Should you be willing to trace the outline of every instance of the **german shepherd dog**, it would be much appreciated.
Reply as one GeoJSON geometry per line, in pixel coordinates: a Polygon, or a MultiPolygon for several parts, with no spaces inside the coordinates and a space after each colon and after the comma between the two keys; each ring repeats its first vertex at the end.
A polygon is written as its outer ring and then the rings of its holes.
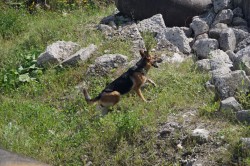
{"type": "Polygon", "coordinates": [[[134,66],[130,68],[124,73],[122,75],[106,86],[104,90],[96,97],[92,99],[91,98],[88,93],[86,89],[83,89],[84,96],[87,103],[90,104],[94,103],[99,102],[100,106],[103,107],[107,108],[108,107],[113,106],[119,102],[121,95],[125,94],[132,90],[135,90],[136,94],[145,102],[147,102],[142,93],[141,90],[142,85],[147,81],[156,86],[156,84],[150,79],[146,76],[151,66],[158,68],[157,62],[158,63],[162,62],[162,60],[161,59],[156,57],[156,56],[152,57],[149,53],[150,52],[146,51],[140,50],[141,59],[134,66]]]}

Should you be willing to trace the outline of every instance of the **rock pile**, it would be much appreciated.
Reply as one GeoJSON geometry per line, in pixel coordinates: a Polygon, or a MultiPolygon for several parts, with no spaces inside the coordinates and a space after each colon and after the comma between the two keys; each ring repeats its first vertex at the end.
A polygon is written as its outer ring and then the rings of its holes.
{"type": "Polygon", "coordinates": [[[194,17],[190,27],[194,33],[194,39],[192,48],[198,60],[196,63],[200,70],[210,71],[213,77],[207,85],[213,86],[220,99],[222,100],[220,110],[229,110],[235,113],[240,121],[247,121],[249,118],[239,118],[242,113],[240,113],[242,108],[235,98],[236,93],[242,92],[246,93],[249,92],[250,84],[249,75],[250,51],[249,40],[250,36],[247,25],[247,21],[244,19],[242,11],[239,7],[233,9],[230,0],[213,0],[213,8],[203,15],[194,17]]]}

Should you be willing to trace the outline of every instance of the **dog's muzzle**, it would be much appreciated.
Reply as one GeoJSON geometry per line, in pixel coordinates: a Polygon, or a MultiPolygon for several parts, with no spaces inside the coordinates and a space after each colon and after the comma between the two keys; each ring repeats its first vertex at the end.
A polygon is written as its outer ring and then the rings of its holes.
{"type": "Polygon", "coordinates": [[[152,65],[153,67],[158,68],[158,66],[159,68],[158,63],[160,63],[164,60],[160,58],[156,60],[152,63],[152,65]]]}

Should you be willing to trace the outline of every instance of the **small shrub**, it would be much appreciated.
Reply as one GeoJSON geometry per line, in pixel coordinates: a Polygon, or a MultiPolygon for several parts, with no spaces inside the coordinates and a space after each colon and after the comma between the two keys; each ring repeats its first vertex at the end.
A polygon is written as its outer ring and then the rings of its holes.
{"type": "Polygon", "coordinates": [[[210,102],[212,103],[205,104],[200,108],[199,112],[200,116],[204,116],[213,117],[215,112],[218,111],[220,103],[218,102],[210,102]]]}
{"type": "Polygon", "coordinates": [[[145,32],[141,34],[143,35],[142,36],[144,40],[145,46],[147,50],[148,51],[149,51],[157,45],[155,44],[157,44],[155,39],[154,38],[155,34],[151,32],[145,32]]]}
{"type": "Polygon", "coordinates": [[[236,98],[242,106],[244,109],[250,109],[250,93],[238,92],[236,94],[236,98]]]}
{"type": "Polygon", "coordinates": [[[24,24],[21,20],[22,14],[24,13],[14,10],[16,9],[9,9],[5,10],[1,10],[0,13],[0,36],[4,39],[10,39],[18,35],[25,29],[24,24]]]}
{"type": "Polygon", "coordinates": [[[37,67],[36,60],[36,56],[33,54],[29,55],[25,55],[27,56],[22,55],[20,56],[24,56],[24,60],[23,62],[18,68],[14,68],[5,70],[5,71],[1,77],[2,77],[0,88],[0,90],[3,89],[10,90],[8,89],[16,88],[20,85],[24,83],[35,81],[39,80],[38,79],[38,76],[42,74],[42,68],[37,67]]]}

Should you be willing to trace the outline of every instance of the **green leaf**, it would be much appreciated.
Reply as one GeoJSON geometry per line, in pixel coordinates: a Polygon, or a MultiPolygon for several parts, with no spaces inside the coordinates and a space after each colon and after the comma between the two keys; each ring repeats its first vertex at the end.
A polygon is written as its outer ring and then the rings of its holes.
{"type": "Polygon", "coordinates": [[[28,73],[20,75],[18,79],[19,79],[20,82],[30,82],[31,80],[31,79],[28,73]]]}
{"type": "Polygon", "coordinates": [[[30,69],[36,69],[36,65],[34,63],[33,65],[28,68],[30,69]]]}
{"type": "Polygon", "coordinates": [[[21,66],[18,68],[18,71],[19,73],[23,71],[24,68],[21,66]]]}

